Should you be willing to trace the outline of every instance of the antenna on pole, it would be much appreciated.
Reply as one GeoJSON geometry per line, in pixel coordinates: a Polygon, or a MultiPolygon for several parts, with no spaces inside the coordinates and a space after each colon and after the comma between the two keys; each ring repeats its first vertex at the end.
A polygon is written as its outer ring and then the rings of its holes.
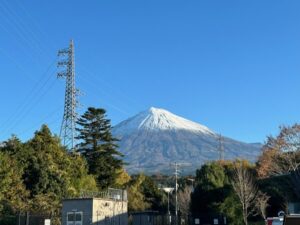
{"type": "Polygon", "coordinates": [[[220,134],[218,139],[219,141],[219,149],[218,147],[219,153],[219,160],[222,161],[224,160],[224,137],[220,134]]]}
{"type": "Polygon", "coordinates": [[[76,130],[75,130],[77,115],[76,113],[77,101],[76,102],[77,91],[75,87],[75,63],[74,48],[74,44],[73,40],[71,40],[68,48],[62,49],[58,51],[58,55],[60,59],[57,64],[57,66],[62,68],[62,70],[56,74],[58,78],[65,78],[66,80],[65,96],[64,111],[63,119],[60,132],[60,137],[62,141],[64,146],[66,146],[69,151],[73,151],[75,147],[75,136],[76,130]]]}

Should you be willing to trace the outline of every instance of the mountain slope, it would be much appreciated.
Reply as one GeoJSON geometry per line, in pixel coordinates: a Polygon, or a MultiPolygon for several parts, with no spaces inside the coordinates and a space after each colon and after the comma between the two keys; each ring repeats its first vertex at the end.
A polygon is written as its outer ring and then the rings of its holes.
{"type": "MultiPolygon", "coordinates": [[[[152,107],[148,110],[140,113],[122,122],[113,128],[113,134],[120,139],[120,150],[125,156],[125,161],[129,163],[128,168],[129,172],[133,173],[143,171],[149,173],[164,172],[168,170],[170,163],[177,162],[184,162],[192,164],[189,170],[194,170],[206,161],[219,159],[219,136],[208,128],[200,124],[191,121],[173,114],[165,110],[152,107]]],[[[237,141],[230,138],[224,137],[223,143],[225,154],[225,159],[244,158],[254,161],[260,152],[260,144],[249,144],[237,141]]]]}

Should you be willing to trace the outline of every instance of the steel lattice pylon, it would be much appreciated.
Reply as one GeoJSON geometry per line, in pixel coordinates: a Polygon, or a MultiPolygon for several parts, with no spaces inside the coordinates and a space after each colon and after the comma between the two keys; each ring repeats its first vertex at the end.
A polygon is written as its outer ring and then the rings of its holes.
{"type": "Polygon", "coordinates": [[[62,140],[64,146],[70,151],[74,150],[75,146],[75,132],[76,134],[75,128],[77,116],[76,111],[77,102],[76,101],[77,91],[75,87],[75,65],[74,48],[74,44],[72,39],[68,48],[64,49],[58,51],[58,56],[61,58],[58,62],[58,67],[62,67],[62,71],[58,72],[57,76],[58,78],[62,77],[66,79],[65,99],[64,108],[64,112],[63,119],[60,132],[60,136],[62,140]]]}

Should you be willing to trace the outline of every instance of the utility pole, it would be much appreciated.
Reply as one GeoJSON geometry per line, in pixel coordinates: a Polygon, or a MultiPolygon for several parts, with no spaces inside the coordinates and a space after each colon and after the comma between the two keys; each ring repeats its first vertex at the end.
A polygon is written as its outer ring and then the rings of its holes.
{"type": "Polygon", "coordinates": [[[64,146],[66,146],[69,151],[73,151],[75,147],[75,135],[76,131],[75,130],[77,115],[76,113],[77,101],[76,102],[77,91],[75,87],[75,66],[74,45],[73,40],[71,40],[68,48],[62,49],[58,51],[58,55],[60,58],[57,65],[63,69],[57,74],[57,78],[65,78],[66,80],[65,96],[64,111],[63,119],[60,132],[60,137],[62,141],[64,146]]]}
{"type": "Polygon", "coordinates": [[[178,194],[177,196],[178,188],[178,178],[180,171],[179,169],[180,167],[190,165],[189,163],[180,163],[176,162],[170,165],[174,166],[175,170],[175,199],[175,225],[179,224],[178,223],[178,194]]]}
{"type": "Polygon", "coordinates": [[[179,163],[175,162],[175,213],[176,225],[178,224],[178,199],[177,190],[178,192],[178,174],[179,176],[178,164],[179,163]]]}
{"type": "Polygon", "coordinates": [[[218,148],[219,152],[219,160],[222,161],[224,160],[224,139],[222,135],[220,134],[218,139],[219,141],[219,150],[218,148]]]}

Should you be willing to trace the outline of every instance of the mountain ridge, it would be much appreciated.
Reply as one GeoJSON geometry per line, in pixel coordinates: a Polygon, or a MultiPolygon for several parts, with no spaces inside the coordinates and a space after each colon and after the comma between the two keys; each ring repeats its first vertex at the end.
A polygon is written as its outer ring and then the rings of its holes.
{"type": "MultiPolygon", "coordinates": [[[[132,117],[120,123],[113,128],[113,133],[119,140],[120,151],[125,155],[125,161],[130,164],[126,167],[130,173],[142,172],[151,173],[155,173],[167,170],[164,165],[176,162],[183,161],[189,163],[194,167],[191,171],[193,171],[201,166],[205,162],[219,159],[220,154],[218,150],[220,144],[219,140],[219,135],[212,131],[208,127],[176,115],[164,109],[151,107],[150,109],[143,111],[132,117]]],[[[245,158],[254,161],[259,154],[261,145],[256,143],[244,143],[227,137],[223,137],[223,143],[225,151],[225,159],[245,158]]]]}

